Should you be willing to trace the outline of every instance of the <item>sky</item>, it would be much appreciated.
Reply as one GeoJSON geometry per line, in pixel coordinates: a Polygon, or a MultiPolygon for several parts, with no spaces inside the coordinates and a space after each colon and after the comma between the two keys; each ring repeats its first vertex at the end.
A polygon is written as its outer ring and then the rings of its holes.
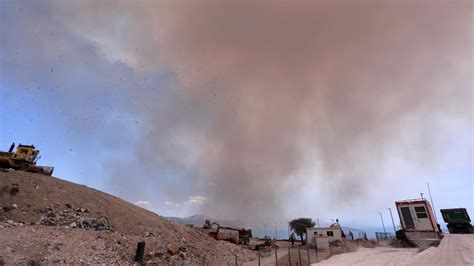
{"type": "Polygon", "coordinates": [[[336,218],[350,226],[379,226],[379,210],[389,222],[389,206],[394,211],[394,200],[428,197],[426,182],[430,184],[435,208],[466,207],[474,217],[473,147],[473,10],[471,1],[241,1],[24,1],[0,1],[0,147],[6,151],[12,142],[36,145],[42,152],[41,164],[55,167],[54,176],[105,191],[165,216],[188,216],[199,213],[222,219],[239,219],[255,224],[283,224],[291,218],[308,217],[327,223],[336,218]]]}

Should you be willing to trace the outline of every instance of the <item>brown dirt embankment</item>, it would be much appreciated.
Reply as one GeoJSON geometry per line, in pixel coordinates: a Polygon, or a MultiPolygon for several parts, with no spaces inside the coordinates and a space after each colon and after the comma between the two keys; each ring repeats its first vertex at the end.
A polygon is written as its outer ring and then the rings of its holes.
{"type": "Polygon", "coordinates": [[[254,259],[256,255],[250,251],[229,243],[215,240],[195,229],[168,221],[156,214],[113,196],[100,191],[53,177],[18,171],[0,171],[0,263],[28,263],[32,261],[42,263],[82,263],[132,263],[137,241],[146,240],[146,261],[166,264],[186,261],[190,263],[200,263],[204,255],[207,262],[215,264],[221,264],[235,259],[235,254],[243,261],[254,259]]]}

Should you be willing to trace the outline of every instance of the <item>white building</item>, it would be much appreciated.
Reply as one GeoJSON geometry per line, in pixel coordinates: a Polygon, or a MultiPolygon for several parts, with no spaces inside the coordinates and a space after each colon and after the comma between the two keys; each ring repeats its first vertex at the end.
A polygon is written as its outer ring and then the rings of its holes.
{"type": "Polygon", "coordinates": [[[329,227],[325,227],[307,228],[306,230],[308,243],[313,246],[316,242],[318,249],[323,249],[328,248],[329,243],[337,240],[342,241],[342,230],[339,224],[335,223],[329,227]]]}
{"type": "Polygon", "coordinates": [[[412,200],[408,200],[398,201],[395,202],[400,219],[402,229],[409,231],[424,231],[439,232],[432,208],[428,201],[425,199],[416,199],[412,200]]]}
{"type": "Polygon", "coordinates": [[[415,199],[413,200],[404,200],[395,202],[400,219],[403,234],[408,241],[417,246],[427,247],[433,244],[439,243],[441,237],[441,233],[439,229],[431,206],[426,199],[415,199]]]}

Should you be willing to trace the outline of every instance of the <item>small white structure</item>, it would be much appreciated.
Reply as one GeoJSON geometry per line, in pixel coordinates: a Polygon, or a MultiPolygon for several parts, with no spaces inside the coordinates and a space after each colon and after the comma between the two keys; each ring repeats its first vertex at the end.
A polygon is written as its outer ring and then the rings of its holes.
{"type": "Polygon", "coordinates": [[[425,199],[415,199],[413,200],[404,200],[395,202],[400,219],[402,229],[409,231],[422,231],[439,232],[432,208],[428,201],[425,199]]]}
{"type": "Polygon", "coordinates": [[[320,249],[325,249],[329,248],[329,243],[335,241],[342,241],[342,230],[339,224],[335,223],[329,227],[324,227],[308,228],[306,229],[307,237],[310,245],[314,246],[315,242],[319,250],[320,249]]]}
{"type": "Polygon", "coordinates": [[[439,229],[431,206],[426,199],[415,199],[411,200],[404,200],[395,202],[400,219],[401,226],[403,230],[403,233],[407,239],[417,246],[428,246],[439,241],[441,238],[441,233],[439,229]]]}

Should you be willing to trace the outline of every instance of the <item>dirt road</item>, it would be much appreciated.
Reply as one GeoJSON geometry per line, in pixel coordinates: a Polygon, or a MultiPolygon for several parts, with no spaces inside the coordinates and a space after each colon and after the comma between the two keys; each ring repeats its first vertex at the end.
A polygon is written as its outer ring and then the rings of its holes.
{"type": "Polygon", "coordinates": [[[443,239],[438,247],[433,247],[420,252],[414,248],[395,248],[389,247],[361,248],[355,252],[337,255],[316,265],[407,265],[411,266],[420,265],[474,265],[474,235],[451,235],[447,234],[443,239]]]}
{"type": "Polygon", "coordinates": [[[430,248],[418,254],[414,260],[410,265],[432,265],[436,264],[443,265],[474,265],[474,234],[468,235],[453,234],[451,235],[446,235],[443,239],[440,244],[437,248],[430,248]]]}

